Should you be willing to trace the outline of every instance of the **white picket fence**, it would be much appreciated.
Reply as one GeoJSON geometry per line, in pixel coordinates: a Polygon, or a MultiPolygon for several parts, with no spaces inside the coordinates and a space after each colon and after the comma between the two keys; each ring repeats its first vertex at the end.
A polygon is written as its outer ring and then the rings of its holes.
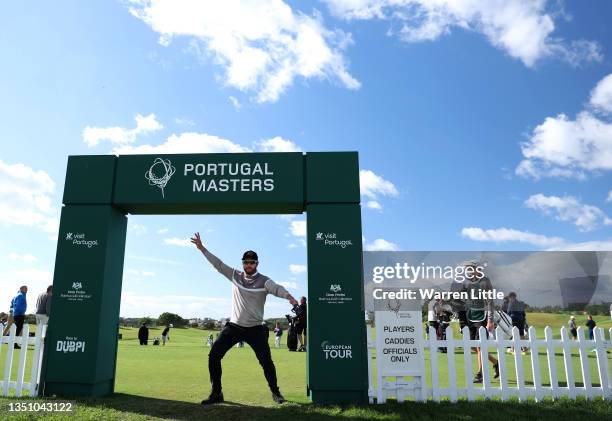
{"type": "Polygon", "coordinates": [[[10,329],[9,336],[0,336],[0,362],[4,357],[4,368],[2,376],[0,379],[0,396],[9,396],[13,390],[15,396],[20,397],[26,393],[32,397],[38,395],[38,387],[40,379],[40,371],[43,352],[44,340],[47,325],[38,325],[36,329],[36,333],[34,337],[29,337],[30,328],[28,324],[24,324],[22,331],[21,336],[16,336],[16,326],[13,324],[10,329]],[[32,358],[29,381],[25,381],[26,364],[28,353],[28,345],[33,345],[34,347],[31,357],[32,358]],[[19,354],[17,367],[13,367],[13,361],[15,352],[19,354]],[[17,370],[17,375],[15,380],[10,379],[15,370],[17,370]],[[14,349],[14,344],[21,346],[21,349],[14,349]]]}
{"type": "Polygon", "coordinates": [[[594,334],[594,340],[585,339],[585,332],[582,327],[578,327],[578,340],[571,340],[565,327],[560,329],[561,339],[554,339],[551,327],[544,328],[544,339],[537,339],[535,327],[530,327],[528,331],[528,339],[521,339],[517,327],[513,328],[511,339],[504,339],[504,332],[498,327],[493,335],[488,339],[484,327],[479,328],[480,339],[471,340],[467,326],[463,329],[461,338],[455,339],[453,335],[453,328],[447,327],[445,340],[438,340],[432,327],[428,339],[424,339],[424,346],[429,348],[430,358],[425,367],[431,374],[431,388],[425,383],[426,373],[422,376],[407,379],[403,376],[376,376],[376,388],[372,371],[372,359],[376,352],[376,342],[371,339],[370,327],[367,326],[369,386],[369,402],[384,403],[388,397],[400,401],[411,398],[421,402],[430,399],[437,401],[448,398],[452,403],[463,397],[470,401],[480,398],[492,398],[497,397],[504,401],[515,396],[521,401],[531,398],[539,401],[546,397],[555,399],[564,396],[571,398],[583,396],[589,399],[600,396],[606,399],[612,399],[612,378],[608,361],[608,350],[612,350],[612,328],[606,341],[604,329],[596,328],[594,334]],[[473,370],[472,347],[480,347],[483,364],[483,384],[473,384],[473,370]],[[447,348],[446,359],[448,375],[448,387],[440,387],[438,357],[438,348],[447,348]],[[506,359],[506,350],[509,346],[519,350],[510,356],[514,361],[514,366],[516,386],[509,386],[509,369],[506,359]],[[464,385],[457,384],[457,372],[455,350],[462,349],[465,381],[464,385]],[[491,384],[491,364],[488,360],[489,353],[499,360],[499,387],[491,384]],[[598,385],[594,385],[589,366],[589,357],[593,352],[595,356],[598,380],[598,385]],[[530,359],[532,385],[526,385],[523,358],[530,359]],[[555,349],[562,349],[563,361],[561,368],[564,376],[559,379],[555,349]],[[579,358],[582,386],[577,386],[573,359],[579,358]],[[546,358],[546,367],[540,367],[539,350],[545,350],[546,358]],[[542,368],[548,372],[549,386],[542,383],[542,368]],[[525,356],[520,351],[522,346],[529,349],[525,356]],[[572,357],[572,350],[578,350],[578,357],[572,357]],[[561,386],[560,381],[566,384],[561,386]]]}

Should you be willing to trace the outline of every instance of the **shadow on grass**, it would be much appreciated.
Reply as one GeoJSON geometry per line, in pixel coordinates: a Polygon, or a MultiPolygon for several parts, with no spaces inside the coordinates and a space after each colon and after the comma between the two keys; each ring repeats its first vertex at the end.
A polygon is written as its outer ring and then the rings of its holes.
{"type": "Polygon", "coordinates": [[[76,405],[94,408],[109,408],[136,416],[155,417],[163,419],[192,420],[210,419],[215,420],[263,420],[267,421],[284,420],[312,420],[335,421],[339,419],[361,421],[399,419],[424,420],[444,419],[457,420],[490,420],[494,417],[497,421],[506,419],[515,421],[519,419],[571,419],[608,420],[612,419],[612,403],[601,400],[589,401],[582,399],[574,400],[562,399],[556,402],[548,401],[537,403],[532,401],[520,403],[516,401],[504,402],[495,400],[471,402],[461,401],[457,403],[443,402],[439,403],[393,402],[384,405],[342,406],[324,406],[309,404],[288,402],[282,405],[266,407],[229,402],[204,408],[197,403],[138,396],[126,394],[116,394],[111,397],[101,398],[79,399],[76,405]]]}

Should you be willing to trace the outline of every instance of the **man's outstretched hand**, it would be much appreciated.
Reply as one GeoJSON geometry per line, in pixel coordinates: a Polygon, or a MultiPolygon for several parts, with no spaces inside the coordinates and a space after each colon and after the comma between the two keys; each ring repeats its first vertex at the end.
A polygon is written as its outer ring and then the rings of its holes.
{"type": "Polygon", "coordinates": [[[196,246],[200,251],[204,251],[204,247],[201,240],[199,232],[197,232],[193,235],[195,236],[191,238],[191,242],[196,245],[196,246]]]}

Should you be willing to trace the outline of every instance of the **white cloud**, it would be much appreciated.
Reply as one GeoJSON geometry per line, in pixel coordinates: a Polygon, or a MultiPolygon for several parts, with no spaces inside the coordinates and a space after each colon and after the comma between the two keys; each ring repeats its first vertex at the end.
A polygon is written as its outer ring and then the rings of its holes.
{"type": "Polygon", "coordinates": [[[128,129],[116,126],[103,128],[88,126],[83,130],[83,141],[90,147],[96,146],[102,141],[108,141],[117,145],[123,145],[133,143],[137,136],[155,132],[163,129],[163,125],[157,121],[155,114],[151,114],[144,116],[139,114],[135,115],[136,127],[132,129],[128,129]]]}
{"type": "Polygon", "coordinates": [[[299,146],[290,140],[286,140],[278,136],[270,139],[260,141],[257,143],[258,147],[261,152],[301,152],[302,150],[299,146]]]}
{"type": "Polygon", "coordinates": [[[230,96],[229,99],[231,103],[234,107],[235,109],[239,110],[242,106],[242,105],[238,99],[233,96],[230,96]]]}
{"type": "Polygon", "coordinates": [[[525,206],[540,211],[548,215],[553,214],[557,220],[571,222],[578,227],[579,231],[590,231],[599,227],[601,224],[608,225],[612,225],[612,220],[606,216],[602,210],[595,206],[583,204],[579,199],[571,196],[557,197],[559,196],[546,196],[542,194],[531,195],[525,202],[525,206]]]}
{"type": "Polygon", "coordinates": [[[598,83],[594,89],[591,94],[590,103],[592,107],[599,111],[606,113],[612,113],[612,74],[610,74],[605,77],[598,83]]]}
{"type": "Polygon", "coordinates": [[[360,170],[359,174],[360,178],[360,186],[361,194],[370,200],[366,203],[366,207],[370,209],[382,210],[382,206],[378,200],[380,196],[389,197],[396,197],[400,194],[393,183],[376,174],[370,170],[360,170]]]}
{"type": "Polygon", "coordinates": [[[113,149],[112,153],[117,155],[136,154],[168,154],[191,153],[223,153],[246,152],[252,151],[229,140],[210,135],[204,133],[188,132],[184,132],[179,135],[173,134],[163,143],[155,146],[146,144],[137,146],[124,145],[113,149]]]}
{"type": "Polygon", "coordinates": [[[129,231],[134,233],[137,235],[142,235],[148,232],[147,227],[141,224],[135,223],[133,224],[128,224],[128,229],[129,231]]]}
{"type": "Polygon", "coordinates": [[[181,238],[174,237],[170,238],[166,238],[163,240],[164,244],[169,245],[184,247],[192,247],[193,245],[190,239],[188,238],[183,239],[181,238]]]}
{"type": "Polygon", "coordinates": [[[302,220],[298,220],[300,221],[291,221],[290,224],[290,231],[293,236],[300,237],[305,237],[307,232],[306,225],[306,221],[302,220]]]}
{"type": "Polygon", "coordinates": [[[302,247],[306,247],[307,244],[305,239],[304,238],[300,238],[298,239],[297,240],[297,244],[296,242],[288,244],[287,248],[291,249],[296,248],[302,247]]]}
{"type": "Polygon", "coordinates": [[[366,206],[369,209],[378,210],[382,210],[382,206],[379,202],[374,200],[369,200],[371,201],[367,201],[366,206]]]}
{"type": "Polygon", "coordinates": [[[361,84],[349,74],[342,52],[351,41],[350,36],[339,30],[332,31],[325,28],[320,15],[315,12],[312,17],[295,11],[282,0],[254,1],[229,0],[220,2],[202,1],[142,0],[130,0],[129,10],[132,15],[149,25],[153,31],[160,35],[159,43],[167,47],[175,37],[185,37],[190,40],[191,50],[204,60],[211,59],[225,70],[224,83],[245,92],[255,92],[257,102],[274,102],[299,77],[306,79],[327,79],[336,80],[349,89],[357,89],[361,84]]]}
{"type": "Polygon", "coordinates": [[[598,118],[585,111],[578,114],[576,120],[570,120],[566,115],[561,114],[556,117],[547,117],[544,122],[535,128],[529,140],[522,145],[522,153],[525,158],[519,165],[516,171],[518,175],[539,178],[544,176],[553,177],[582,179],[586,177],[586,173],[601,170],[612,170],[612,124],[598,118]]]}
{"type": "Polygon", "coordinates": [[[284,281],[282,282],[278,282],[279,285],[281,285],[287,289],[292,289],[296,290],[300,288],[296,282],[284,281]]]}
{"type": "Polygon", "coordinates": [[[155,272],[142,270],[132,269],[127,269],[125,274],[131,275],[135,277],[152,277],[156,276],[155,272]]]}
{"type": "Polygon", "coordinates": [[[34,256],[30,254],[21,254],[13,252],[10,252],[8,255],[9,259],[15,261],[19,261],[26,262],[30,263],[39,260],[34,256]]]}
{"type": "Polygon", "coordinates": [[[305,265],[295,264],[290,264],[289,267],[290,272],[295,275],[296,275],[308,272],[307,271],[307,267],[305,265]]]}
{"type": "Polygon", "coordinates": [[[400,25],[400,30],[394,31],[403,41],[410,42],[432,41],[450,33],[453,27],[483,34],[493,46],[504,51],[514,58],[521,60],[526,66],[531,67],[544,57],[559,57],[575,65],[583,61],[598,61],[602,58],[599,45],[592,41],[579,40],[568,43],[552,35],[555,29],[554,17],[561,15],[556,11],[551,11],[546,0],[495,0],[489,1],[473,0],[324,0],[334,15],[347,20],[358,19],[362,20],[379,19],[389,20],[400,25]]]}
{"type": "Polygon", "coordinates": [[[7,226],[19,225],[38,228],[52,235],[56,235],[59,227],[58,208],[54,206],[52,196],[56,185],[51,178],[45,171],[33,169],[21,163],[11,165],[0,160],[0,224],[7,226]]]}
{"type": "MultiPolygon", "coordinates": [[[[566,114],[560,114],[555,117],[548,117],[534,129],[528,140],[522,143],[521,147],[524,158],[515,170],[518,175],[537,179],[543,177],[575,178],[584,179],[590,173],[602,171],[608,171],[612,169],[612,121],[604,117],[599,117],[590,111],[581,111],[573,121],[566,114]]],[[[612,93],[612,75],[607,75],[597,86],[592,93],[590,104],[597,110],[608,111],[609,97],[612,93]]]]}
{"type": "Polygon", "coordinates": [[[461,230],[461,235],[474,241],[499,243],[510,242],[528,243],[540,247],[556,247],[564,245],[565,241],[561,238],[557,237],[549,237],[525,231],[521,231],[514,229],[507,228],[489,229],[484,229],[476,227],[466,227],[461,230]]]}
{"type": "Polygon", "coordinates": [[[383,239],[379,238],[370,243],[364,244],[364,249],[368,251],[398,251],[400,247],[396,244],[383,239]]]}
{"type": "Polygon", "coordinates": [[[167,228],[161,228],[157,230],[157,234],[165,234],[169,232],[169,229],[167,228]]]}
{"type": "Polygon", "coordinates": [[[186,118],[178,118],[178,117],[174,119],[174,120],[177,125],[184,126],[195,126],[195,122],[193,120],[186,118]]]}

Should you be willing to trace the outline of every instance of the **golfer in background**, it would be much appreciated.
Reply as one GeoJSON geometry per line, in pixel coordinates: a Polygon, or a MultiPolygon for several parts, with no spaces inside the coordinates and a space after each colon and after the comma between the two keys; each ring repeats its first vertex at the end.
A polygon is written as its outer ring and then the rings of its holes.
{"type": "Polygon", "coordinates": [[[166,343],[168,340],[169,342],[169,331],[172,326],[174,325],[170,324],[165,327],[165,328],[162,332],[162,343],[164,347],[166,343]]]}
{"type": "Polygon", "coordinates": [[[221,379],[222,372],[221,360],[227,351],[234,345],[240,341],[247,342],[254,351],[263,370],[274,401],[279,404],[286,401],[281,394],[277,384],[277,377],[268,342],[269,330],[263,323],[264,307],[267,294],[272,294],[278,297],[287,299],[294,306],[297,302],[286,289],[276,283],[266,276],[258,272],[258,257],[256,253],[250,250],[245,252],[242,259],[243,271],[239,271],[228,266],[210,252],[203,246],[199,233],[195,233],[191,240],[213,266],[218,271],[232,283],[232,311],[230,321],[226,324],[219,337],[214,343],[209,354],[209,370],[212,387],[209,397],[201,402],[202,406],[223,402],[221,379]]]}

